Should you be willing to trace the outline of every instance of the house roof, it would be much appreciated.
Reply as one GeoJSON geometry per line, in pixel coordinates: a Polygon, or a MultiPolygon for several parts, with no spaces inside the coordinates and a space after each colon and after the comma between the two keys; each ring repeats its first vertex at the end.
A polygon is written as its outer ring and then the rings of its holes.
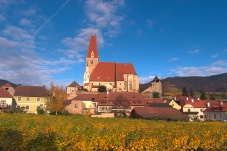
{"type": "Polygon", "coordinates": [[[20,96],[35,97],[45,97],[47,96],[46,89],[44,86],[17,86],[15,90],[15,92],[14,96],[20,96]]]}
{"type": "Polygon", "coordinates": [[[214,107],[210,107],[204,110],[203,112],[227,112],[227,106],[225,105],[224,105],[217,107],[218,106],[214,107]]]}
{"type": "Polygon", "coordinates": [[[3,88],[0,88],[0,98],[12,98],[12,96],[8,91],[3,88]]]}
{"type": "Polygon", "coordinates": [[[152,81],[152,82],[159,81],[161,80],[156,76],[155,77],[152,81]]]}
{"type": "Polygon", "coordinates": [[[6,84],[2,86],[2,88],[5,87],[13,87],[8,83],[6,83],[6,84]]]}
{"type": "Polygon", "coordinates": [[[185,105],[188,104],[192,105],[194,108],[206,108],[210,106],[211,107],[215,107],[216,106],[217,107],[222,105],[218,102],[214,100],[194,100],[196,101],[191,102],[193,101],[187,101],[185,104],[185,105]]]}
{"type": "Polygon", "coordinates": [[[164,107],[171,108],[173,107],[168,104],[170,103],[153,103],[149,104],[149,107],[164,107]]]}
{"type": "Polygon", "coordinates": [[[90,41],[87,53],[87,58],[92,58],[91,53],[92,55],[92,51],[94,55],[93,58],[98,58],[99,57],[98,52],[96,40],[96,35],[92,35],[91,34],[90,41]]]}
{"type": "Polygon", "coordinates": [[[145,106],[149,106],[149,104],[154,103],[164,103],[164,100],[159,98],[143,98],[143,104],[145,104],[145,106]]]}
{"type": "Polygon", "coordinates": [[[75,81],[74,81],[67,87],[79,87],[80,85],[75,81]]]}
{"type": "Polygon", "coordinates": [[[90,100],[94,99],[95,102],[98,102],[98,105],[114,105],[113,102],[119,99],[122,98],[123,101],[130,102],[129,104],[132,105],[132,104],[137,105],[144,106],[143,101],[142,103],[143,98],[142,94],[137,92],[104,92],[101,92],[97,93],[89,93],[79,94],[71,100],[90,100]]]}
{"type": "Polygon", "coordinates": [[[157,107],[135,107],[132,112],[133,114],[133,112],[142,117],[143,118],[147,119],[151,118],[156,117],[164,119],[173,118],[186,118],[186,116],[184,115],[178,110],[174,108],[157,107]]]}
{"type": "Polygon", "coordinates": [[[124,81],[124,74],[136,74],[136,72],[134,68],[133,64],[128,63],[124,63],[106,62],[99,62],[92,72],[90,77],[90,81],[96,81],[107,82],[124,81]]]}

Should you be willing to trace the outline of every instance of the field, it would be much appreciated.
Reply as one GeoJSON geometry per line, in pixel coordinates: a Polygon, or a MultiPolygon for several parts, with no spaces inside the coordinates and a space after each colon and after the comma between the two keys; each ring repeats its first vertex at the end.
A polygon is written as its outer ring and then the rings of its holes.
{"type": "Polygon", "coordinates": [[[9,114],[0,114],[0,150],[14,151],[33,150],[41,151],[44,150],[70,150],[110,150],[112,151],[117,150],[170,150],[168,151],[177,150],[227,150],[227,123],[221,122],[175,122],[153,121],[134,119],[125,119],[121,118],[107,119],[102,119],[79,116],[51,116],[43,115],[9,114]]]}

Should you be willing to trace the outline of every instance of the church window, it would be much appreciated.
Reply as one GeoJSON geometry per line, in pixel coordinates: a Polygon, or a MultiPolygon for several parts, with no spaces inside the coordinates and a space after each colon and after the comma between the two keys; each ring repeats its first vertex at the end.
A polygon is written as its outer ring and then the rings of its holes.
{"type": "Polygon", "coordinates": [[[130,91],[132,88],[132,81],[130,81],[129,85],[130,91]]]}
{"type": "Polygon", "coordinates": [[[95,57],[94,56],[93,50],[91,53],[91,58],[95,57]]]}
{"type": "Polygon", "coordinates": [[[93,60],[91,60],[90,63],[93,64],[93,60]]]}
{"type": "Polygon", "coordinates": [[[124,90],[128,89],[127,88],[127,81],[124,81],[124,90]]]}

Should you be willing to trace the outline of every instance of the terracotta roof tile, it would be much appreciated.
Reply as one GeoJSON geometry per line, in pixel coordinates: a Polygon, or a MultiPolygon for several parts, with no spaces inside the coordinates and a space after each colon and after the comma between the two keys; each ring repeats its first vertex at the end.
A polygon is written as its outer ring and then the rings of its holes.
{"type": "Polygon", "coordinates": [[[8,91],[3,88],[0,88],[0,98],[12,98],[12,96],[8,91]]]}
{"type": "Polygon", "coordinates": [[[95,81],[110,82],[115,82],[115,71],[116,63],[112,62],[99,62],[93,71],[90,76],[90,81],[95,81]]]}
{"type": "Polygon", "coordinates": [[[79,87],[80,85],[75,81],[74,81],[67,87],[79,87]]]}
{"type": "Polygon", "coordinates": [[[21,96],[36,97],[45,97],[47,96],[46,89],[44,86],[17,86],[15,90],[15,92],[14,96],[21,96]]]}
{"type": "Polygon", "coordinates": [[[151,118],[156,117],[164,119],[173,118],[186,118],[186,116],[181,113],[181,112],[174,108],[157,107],[135,107],[132,112],[132,114],[135,113],[143,118],[147,119],[151,118]]]}

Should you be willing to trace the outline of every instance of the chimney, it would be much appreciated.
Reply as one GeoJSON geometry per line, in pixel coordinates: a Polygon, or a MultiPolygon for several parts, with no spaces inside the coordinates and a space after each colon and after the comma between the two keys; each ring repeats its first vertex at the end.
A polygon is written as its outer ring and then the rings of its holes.
{"type": "Polygon", "coordinates": [[[194,99],[191,99],[191,102],[194,102],[194,99]]]}
{"type": "Polygon", "coordinates": [[[174,98],[175,102],[176,100],[176,95],[174,98]]]}
{"type": "Polygon", "coordinates": [[[223,101],[221,101],[221,107],[223,105],[223,101]]]}
{"type": "Polygon", "coordinates": [[[210,102],[207,102],[207,107],[210,107],[210,102]]]}
{"type": "Polygon", "coordinates": [[[200,98],[197,98],[197,100],[200,100],[200,98]]]}
{"type": "Polygon", "coordinates": [[[188,97],[186,97],[187,102],[188,101],[188,97]]]}

